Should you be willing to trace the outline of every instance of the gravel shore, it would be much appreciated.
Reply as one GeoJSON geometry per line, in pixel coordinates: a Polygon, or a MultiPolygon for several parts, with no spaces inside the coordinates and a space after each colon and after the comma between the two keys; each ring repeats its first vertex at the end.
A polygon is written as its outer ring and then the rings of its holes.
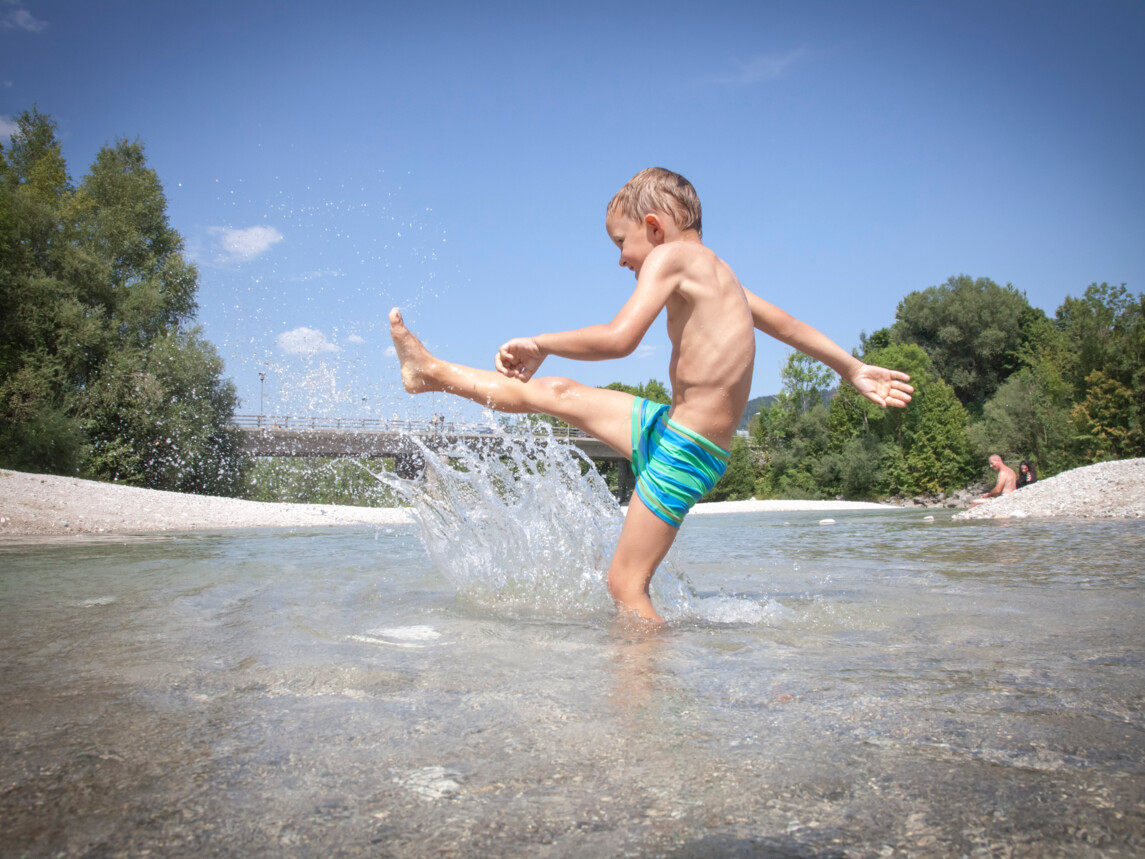
{"type": "Polygon", "coordinates": [[[1104,518],[1145,518],[1145,458],[1101,463],[1065,472],[1020,489],[1008,495],[995,498],[956,514],[958,519],[1045,517],[1104,518]]]}
{"type": "MultiPolygon", "coordinates": [[[[0,538],[55,537],[70,535],[118,535],[244,528],[290,527],[294,528],[400,524],[413,521],[410,511],[402,509],[257,502],[166,492],[71,478],[0,470],[0,538]]],[[[956,518],[1054,517],[1111,518],[1145,518],[1145,458],[1097,464],[1062,474],[956,514],[956,518]]],[[[808,510],[887,509],[888,505],[853,502],[765,501],[752,500],[698,505],[692,514],[808,510]]]]}
{"type": "Polygon", "coordinates": [[[404,509],[257,502],[152,490],[74,478],[0,470],[0,537],[118,534],[136,534],[243,528],[286,527],[324,527],[368,524],[383,525],[413,521],[410,512],[404,509]]]}

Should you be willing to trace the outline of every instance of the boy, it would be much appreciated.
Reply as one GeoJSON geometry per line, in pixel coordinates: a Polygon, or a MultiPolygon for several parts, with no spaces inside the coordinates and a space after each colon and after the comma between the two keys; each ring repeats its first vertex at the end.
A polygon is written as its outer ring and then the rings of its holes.
{"type": "Polygon", "coordinates": [[[905,406],[913,389],[906,374],[864,364],[818,332],[743,288],[728,265],[702,244],[701,206],[693,186],[683,177],[662,168],[648,168],[629,181],[607,206],[606,229],[620,251],[620,265],[634,272],[637,282],[632,295],[610,323],[507,341],[495,355],[495,372],[453,365],[433,357],[405,326],[397,307],[390,311],[391,333],[401,365],[403,384],[408,392],[447,391],[501,412],[546,413],[576,426],[632,460],[637,483],[608,574],[608,589],[622,612],[660,623],[648,593],[651,577],[672,544],[683,516],[718,480],[726,468],[732,439],[749,397],[755,353],[755,327],[826,364],[878,405],[905,406]],[[629,355],[664,308],[673,349],[669,369],[673,401],[670,408],[625,393],[585,386],[563,377],[534,378],[546,355],[584,360],[603,360],[629,355]]]}

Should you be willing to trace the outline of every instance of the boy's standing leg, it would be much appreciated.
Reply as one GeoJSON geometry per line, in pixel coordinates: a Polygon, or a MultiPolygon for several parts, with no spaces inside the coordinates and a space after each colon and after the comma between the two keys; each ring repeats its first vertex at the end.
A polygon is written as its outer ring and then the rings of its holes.
{"type": "Polygon", "coordinates": [[[678,532],[678,528],[666,522],[649,510],[635,492],[631,497],[621,534],[609,569],[608,584],[611,595],[625,611],[637,614],[640,618],[657,622],[663,621],[652,605],[649,595],[649,586],[653,575],[670,548],[678,532]]]}
{"type": "MultiPolygon", "coordinates": [[[[403,384],[410,393],[441,391],[454,394],[498,411],[514,413],[547,413],[563,420],[604,442],[627,458],[631,459],[633,396],[622,392],[585,386],[565,378],[545,377],[524,382],[496,372],[460,366],[435,358],[405,326],[397,308],[390,311],[391,334],[401,365],[403,384]]],[[[622,610],[656,622],[662,620],[649,601],[648,589],[652,576],[673,542],[678,530],[650,512],[637,495],[633,495],[609,571],[608,584],[611,595],[622,610]]]]}

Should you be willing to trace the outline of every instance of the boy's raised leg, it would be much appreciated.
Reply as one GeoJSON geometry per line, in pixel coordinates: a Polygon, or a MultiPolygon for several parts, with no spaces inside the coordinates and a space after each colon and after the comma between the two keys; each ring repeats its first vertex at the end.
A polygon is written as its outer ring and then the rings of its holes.
{"type": "Polygon", "coordinates": [[[497,411],[511,413],[545,413],[563,420],[602,441],[626,457],[631,457],[631,410],[633,397],[623,392],[590,387],[562,377],[542,377],[524,382],[491,370],[481,370],[451,363],[434,357],[405,325],[398,308],[390,311],[391,334],[400,363],[403,385],[409,393],[440,391],[456,395],[497,411]]]}

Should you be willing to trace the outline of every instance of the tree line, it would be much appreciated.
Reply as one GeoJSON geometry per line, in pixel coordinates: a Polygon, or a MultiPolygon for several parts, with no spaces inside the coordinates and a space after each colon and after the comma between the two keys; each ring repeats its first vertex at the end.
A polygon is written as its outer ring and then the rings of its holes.
{"type": "Polygon", "coordinates": [[[899,303],[893,324],[862,338],[856,356],[867,362],[907,371],[916,390],[907,409],[880,409],[846,385],[835,387],[835,374],[803,354],[791,353],[782,372],[783,392],[751,419],[747,438],[737,438],[727,472],[708,500],[747,498],[829,498],[868,499],[951,492],[983,479],[985,458],[995,452],[1014,465],[1022,459],[1033,461],[1042,477],[1099,461],[1145,456],[1145,296],[1131,294],[1124,285],[1090,284],[1080,297],[1067,296],[1052,318],[1030,305],[1023,291],[961,274],[937,286],[910,293],[899,303]]]}

